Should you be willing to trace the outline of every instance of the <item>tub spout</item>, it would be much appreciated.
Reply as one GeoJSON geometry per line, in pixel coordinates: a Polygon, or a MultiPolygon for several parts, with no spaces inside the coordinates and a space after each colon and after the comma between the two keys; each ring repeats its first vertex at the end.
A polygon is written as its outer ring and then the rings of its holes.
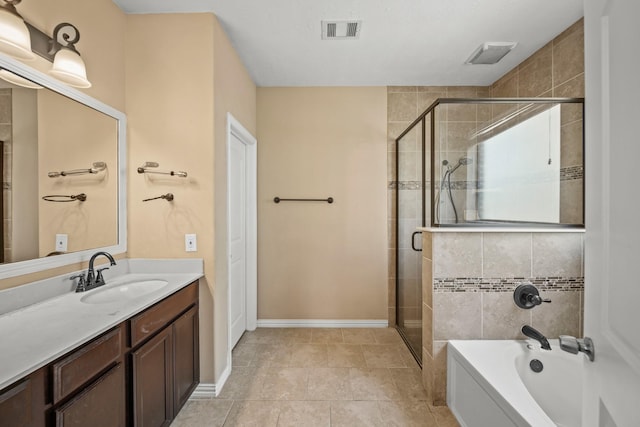
{"type": "Polygon", "coordinates": [[[537,330],[532,327],[528,325],[524,325],[521,330],[524,335],[537,341],[541,344],[541,348],[545,350],[551,350],[551,346],[545,336],[537,330]]]}

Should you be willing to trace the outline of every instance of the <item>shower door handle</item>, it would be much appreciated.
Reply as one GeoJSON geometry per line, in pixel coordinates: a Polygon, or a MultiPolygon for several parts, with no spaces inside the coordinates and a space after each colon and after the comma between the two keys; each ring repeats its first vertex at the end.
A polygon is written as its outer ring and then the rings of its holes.
{"type": "Polygon", "coordinates": [[[417,234],[421,235],[422,233],[421,231],[417,231],[413,233],[411,237],[411,245],[413,250],[416,251],[420,252],[422,251],[421,247],[420,249],[416,248],[415,243],[415,237],[417,234]]]}

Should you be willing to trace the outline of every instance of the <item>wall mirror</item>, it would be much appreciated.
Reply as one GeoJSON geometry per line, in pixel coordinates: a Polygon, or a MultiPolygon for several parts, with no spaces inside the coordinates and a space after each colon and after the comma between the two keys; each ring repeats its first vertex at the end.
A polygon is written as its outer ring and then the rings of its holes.
{"type": "Polygon", "coordinates": [[[126,167],[125,158],[126,119],[124,114],[12,58],[0,55],[0,73],[23,78],[41,88],[26,88],[0,80],[0,141],[2,145],[2,174],[3,192],[1,212],[3,216],[2,251],[0,255],[0,279],[30,273],[86,260],[96,251],[105,250],[114,254],[126,252],[126,167]]]}

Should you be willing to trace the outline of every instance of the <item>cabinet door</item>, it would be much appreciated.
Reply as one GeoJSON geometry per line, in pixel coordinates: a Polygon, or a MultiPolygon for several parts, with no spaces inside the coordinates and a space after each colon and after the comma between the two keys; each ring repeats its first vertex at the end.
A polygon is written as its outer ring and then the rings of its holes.
{"type": "Polygon", "coordinates": [[[172,369],[172,328],[168,327],[132,354],[134,411],[134,426],[139,427],[153,427],[168,426],[172,420],[173,414],[172,398],[173,394],[172,369]]]}
{"type": "Polygon", "coordinates": [[[18,384],[4,391],[0,395],[0,418],[4,427],[5,421],[7,426],[16,427],[26,427],[31,425],[32,415],[31,388],[31,380],[27,378],[18,384]]]}
{"type": "Polygon", "coordinates": [[[199,382],[199,357],[198,308],[197,304],[175,321],[173,325],[174,355],[174,413],[177,414],[189,397],[199,382]]]}
{"type": "Polygon", "coordinates": [[[55,410],[56,427],[75,427],[80,426],[103,427],[125,427],[126,422],[125,401],[125,375],[123,363],[119,363],[112,368],[70,401],[61,407],[55,410]]]}

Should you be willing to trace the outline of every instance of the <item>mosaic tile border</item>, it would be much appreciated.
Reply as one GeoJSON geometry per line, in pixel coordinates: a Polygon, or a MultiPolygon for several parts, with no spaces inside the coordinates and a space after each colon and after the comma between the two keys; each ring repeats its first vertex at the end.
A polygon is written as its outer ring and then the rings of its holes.
{"type": "Polygon", "coordinates": [[[561,181],[575,180],[584,178],[584,167],[580,165],[581,166],[574,166],[562,167],[560,170],[560,175],[561,181]]]}
{"type": "Polygon", "coordinates": [[[535,285],[539,290],[550,291],[582,291],[584,288],[584,277],[532,277],[530,278],[433,278],[434,292],[442,293],[451,292],[513,292],[518,285],[525,282],[529,282],[535,285]]]}

